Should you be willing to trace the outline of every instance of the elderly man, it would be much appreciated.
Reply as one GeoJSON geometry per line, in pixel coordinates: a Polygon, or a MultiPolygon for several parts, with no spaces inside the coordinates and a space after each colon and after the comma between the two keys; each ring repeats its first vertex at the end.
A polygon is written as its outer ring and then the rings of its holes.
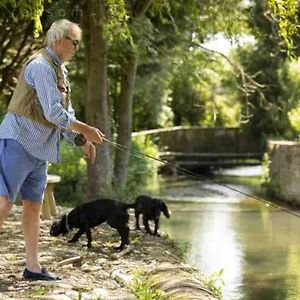
{"type": "Polygon", "coordinates": [[[0,127],[0,228],[12,207],[18,192],[20,193],[23,205],[22,218],[22,228],[25,242],[26,264],[23,274],[24,279],[37,280],[55,280],[60,279],[58,275],[48,272],[46,268],[40,265],[38,254],[38,245],[40,225],[40,213],[44,190],[47,182],[47,161],[58,163],[60,158],[59,147],[61,134],[69,144],[81,146],[84,153],[94,162],[96,153],[94,143],[102,143],[104,136],[100,130],[77,120],[71,105],[70,92],[70,85],[67,78],[67,71],[63,63],[71,58],[78,49],[81,37],[81,30],[78,25],[64,19],[53,23],[46,35],[45,48],[32,55],[22,68],[13,96],[8,107],[8,111],[0,127]]]}

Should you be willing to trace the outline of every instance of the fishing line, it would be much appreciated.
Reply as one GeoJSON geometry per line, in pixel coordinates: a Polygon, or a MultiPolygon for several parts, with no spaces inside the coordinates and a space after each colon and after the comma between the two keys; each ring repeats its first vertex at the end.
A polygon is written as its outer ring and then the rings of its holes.
{"type": "Polygon", "coordinates": [[[109,140],[105,138],[102,139],[115,147],[117,149],[125,152],[129,152],[132,155],[136,157],[141,158],[140,156],[144,156],[145,157],[156,161],[170,167],[171,168],[179,170],[182,173],[194,178],[201,180],[204,178],[208,180],[210,182],[215,184],[226,188],[250,198],[261,202],[267,205],[281,210],[299,218],[300,218],[300,215],[294,212],[275,203],[269,201],[260,197],[246,193],[226,184],[214,181],[207,176],[203,175],[200,175],[196,173],[186,169],[179,166],[177,166],[172,163],[157,158],[141,152],[131,148],[117,143],[109,140]]]}

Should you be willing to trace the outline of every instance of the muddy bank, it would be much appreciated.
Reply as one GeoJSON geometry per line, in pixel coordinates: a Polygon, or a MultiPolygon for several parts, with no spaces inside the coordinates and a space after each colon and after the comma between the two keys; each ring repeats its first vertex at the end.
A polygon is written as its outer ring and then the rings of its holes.
{"type": "MultiPolygon", "coordinates": [[[[85,236],[76,244],[68,244],[67,241],[70,236],[56,238],[49,235],[50,221],[42,221],[40,245],[40,255],[41,263],[51,271],[55,271],[63,277],[62,281],[50,282],[39,281],[35,282],[29,282],[22,279],[22,273],[24,265],[24,244],[20,225],[21,215],[21,207],[14,207],[0,234],[1,243],[0,270],[0,299],[60,299],[64,300],[75,299],[122,299],[126,300],[135,299],[141,299],[141,295],[150,286],[161,291],[155,294],[162,298],[152,298],[157,299],[215,299],[201,282],[200,274],[193,268],[184,264],[178,255],[178,248],[166,236],[154,237],[134,230],[133,217],[131,216],[130,246],[122,252],[115,252],[113,246],[119,245],[119,237],[116,231],[104,224],[93,229],[92,233],[94,241],[92,249],[87,250],[85,236]]],[[[69,209],[58,207],[60,215],[69,209]]]]}

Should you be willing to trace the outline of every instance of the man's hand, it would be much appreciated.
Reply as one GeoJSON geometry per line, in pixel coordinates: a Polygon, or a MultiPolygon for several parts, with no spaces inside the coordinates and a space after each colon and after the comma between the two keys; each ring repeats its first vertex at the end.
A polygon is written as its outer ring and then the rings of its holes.
{"type": "Polygon", "coordinates": [[[82,146],[81,147],[81,148],[84,153],[91,161],[91,163],[95,163],[94,162],[96,158],[96,148],[94,144],[89,141],[88,141],[82,146]]]}
{"type": "Polygon", "coordinates": [[[76,120],[73,124],[68,127],[67,129],[70,130],[83,134],[87,140],[87,141],[100,144],[103,142],[103,138],[105,135],[97,128],[84,123],[80,121],[76,120]]]}
{"type": "Polygon", "coordinates": [[[97,128],[90,126],[88,126],[84,128],[84,132],[82,132],[87,140],[91,142],[98,143],[100,143],[99,144],[103,142],[103,138],[105,135],[97,128]]]}

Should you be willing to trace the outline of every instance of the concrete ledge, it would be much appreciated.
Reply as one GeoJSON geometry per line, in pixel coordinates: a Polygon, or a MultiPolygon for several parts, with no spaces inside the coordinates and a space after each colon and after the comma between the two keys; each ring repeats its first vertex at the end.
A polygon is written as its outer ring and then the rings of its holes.
{"type": "Polygon", "coordinates": [[[275,197],[283,201],[293,204],[300,205],[300,184],[299,186],[300,178],[300,143],[293,141],[279,141],[269,140],[268,143],[268,151],[269,161],[268,165],[269,169],[269,177],[270,179],[269,186],[273,193],[275,197]]]}

